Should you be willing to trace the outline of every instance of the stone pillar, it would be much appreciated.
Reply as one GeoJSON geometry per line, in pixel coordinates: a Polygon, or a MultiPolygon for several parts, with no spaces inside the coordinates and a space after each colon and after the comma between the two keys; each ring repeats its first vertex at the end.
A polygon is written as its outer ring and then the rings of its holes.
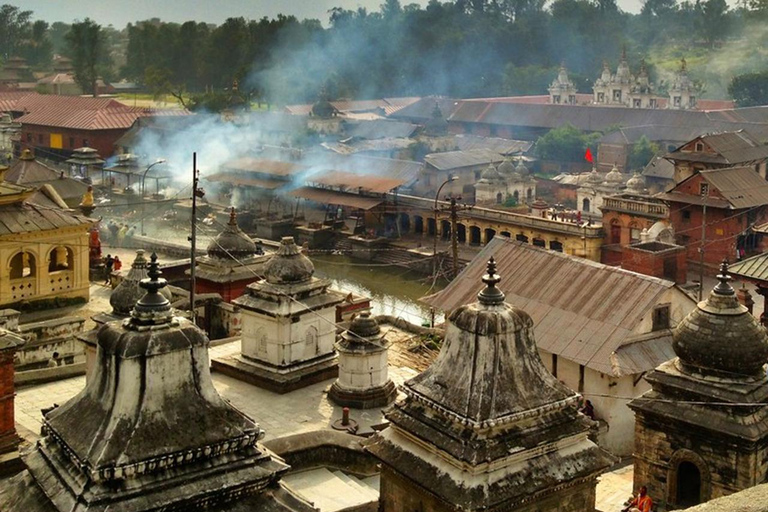
{"type": "Polygon", "coordinates": [[[388,351],[389,343],[375,319],[370,316],[370,312],[365,311],[352,321],[348,331],[344,332],[336,343],[335,348],[339,355],[339,375],[329,391],[329,398],[341,406],[365,409],[386,406],[395,399],[397,392],[394,383],[388,376],[388,351]]]}
{"type": "Polygon", "coordinates": [[[742,283],[742,287],[737,290],[737,296],[739,303],[745,306],[748,310],[751,315],[753,312],[754,301],[751,294],[744,283],[742,283]]]}
{"type": "Polygon", "coordinates": [[[765,326],[768,325],[768,287],[758,286],[756,292],[763,297],[764,303],[763,311],[759,319],[760,323],[765,326]]]}

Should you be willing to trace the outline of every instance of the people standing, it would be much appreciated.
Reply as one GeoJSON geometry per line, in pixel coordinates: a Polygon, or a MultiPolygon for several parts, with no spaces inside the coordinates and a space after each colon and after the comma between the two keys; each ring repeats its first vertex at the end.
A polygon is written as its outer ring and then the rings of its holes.
{"type": "Polygon", "coordinates": [[[117,247],[123,247],[124,242],[126,234],[128,230],[128,228],[127,224],[123,224],[120,228],[117,235],[117,247]]]}
{"type": "Polygon", "coordinates": [[[121,270],[122,266],[122,263],[117,254],[114,258],[113,265],[114,270],[117,271],[121,270]]]}
{"type": "Polygon", "coordinates": [[[114,263],[114,258],[109,253],[105,260],[105,285],[110,284],[110,278],[114,263]]]}

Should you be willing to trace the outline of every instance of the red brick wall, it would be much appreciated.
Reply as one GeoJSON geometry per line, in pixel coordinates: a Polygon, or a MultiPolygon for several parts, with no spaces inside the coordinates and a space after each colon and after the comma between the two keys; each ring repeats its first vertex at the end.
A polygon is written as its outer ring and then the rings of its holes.
{"type": "Polygon", "coordinates": [[[196,281],[196,293],[200,294],[205,293],[217,293],[221,295],[224,302],[230,302],[234,299],[244,294],[247,285],[254,281],[254,279],[249,279],[227,283],[218,283],[198,278],[196,281]]]}
{"type": "Polygon", "coordinates": [[[74,149],[86,146],[96,149],[101,157],[105,158],[113,155],[116,142],[128,129],[110,130],[74,130],[26,124],[22,126],[21,141],[20,141],[22,149],[27,148],[35,149],[40,147],[38,151],[41,156],[49,158],[51,149],[50,142],[50,133],[62,134],[62,149],[52,151],[69,153],[74,149]]]}
{"type": "Polygon", "coordinates": [[[8,435],[13,435],[15,431],[14,412],[14,398],[15,394],[14,377],[13,350],[0,352],[0,439],[8,435]]]}
{"type": "Polygon", "coordinates": [[[676,251],[665,251],[662,253],[656,253],[638,249],[632,246],[623,247],[621,267],[627,270],[654,277],[671,280],[678,284],[685,284],[687,277],[686,251],[683,249],[676,251]]]}

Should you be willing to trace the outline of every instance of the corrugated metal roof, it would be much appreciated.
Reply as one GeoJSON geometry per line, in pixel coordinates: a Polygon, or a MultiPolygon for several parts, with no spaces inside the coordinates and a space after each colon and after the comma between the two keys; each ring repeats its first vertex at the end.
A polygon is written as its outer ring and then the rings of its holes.
{"type": "Polygon", "coordinates": [[[456,135],[454,138],[454,144],[459,150],[464,151],[483,149],[495,152],[504,156],[520,154],[529,151],[533,145],[533,142],[507,139],[492,137],[484,137],[473,135],[456,135]]]}
{"type": "Polygon", "coordinates": [[[63,107],[47,108],[21,116],[16,120],[23,125],[34,125],[73,129],[89,130],[129,129],[137,119],[148,113],[143,109],[122,106],[118,107],[95,110],[77,110],[63,107]]]}
{"type": "Polygon", "coordinates": [[[65,227],[92,224],[92,220],[86,217],[55,208],[47,208],[29,203],[15,203],[8,205],[0,206],[0,236],[50,230],[65,227]]]}
{"type": "Polygon", "coordinates": [[[421,123],[425,122],[432,118],[436,102],[442,113],[443,117],[447,119],[461,103],[461,100],[440,97],[428,96],[398,110],[390,115],[391,118],[412,120],[421,123]]]}
{"type": "Polygon", "coordinates": [[[337,171],[325,172],[317,176],[311,176],[306,181],[319,185],[337,188],[344,190],[353,190],[358,189],[375,193],[386,193],[404,184],[403,180],[381,177],[374,175],[362,175],[353,173],[337,171]]]}
{"type": "Polygon", "coordinates": [[[306,167],[292,162],[287,162],[254,158],[250,157],[244,157],[229,161],[221,166],[224,169],[247,171],[276,176],[291,176],[301,171],[306,169],[306,167]]]}
{"type": "Polygon", "coordinates": [[[360,196],[346,193],[308,187],[300,187],[289,194],[293,196],[306,199],[322,204],[339,205],[366,210],[370,210],[383,202],[385,198],[373,198],[360,196]]]}
{"type": "Polygon", "coordinates": [[[345,129],[346,134],[351,137],[358,137],[364,139],[406,138],[411,137],[419,127],[411,123],[381,119],[380,120],[362,121],[347,125],[345,129]]]}
{"type": "Polygon", "coordinates": [[[752,161],[761,160],[768,158],[768,145],[763,145],[749,134],[743,130],[732,132],[728,132],[703,136],[701,140],[726,159],[726,163],[735,164],[752,161]]]}
{"type": "Polygon", "coordinates": [[[768,183],[751,167],[734,167],[730,168],[699,171],[701,176],[723,195],[733,208],[737,209],[763,205],[768,205],[768,183]]]}
{"type": "Polygon", "coordinates": [[[610,358],[614,369],[614,373],[618,375],[643,373],[651,363],[655,367],[676,357],[672,344],[673,340],[671,330],[666,329],[642,336],[627,342],[619,347],[612,353],[610,358]]]}
{"type": "Polygon", "coordinates": [[[672,180],[674,179],[674,164],[670,161],[662,157],[654,157],[647,165],[642,172],[642,176],[672,180]]]}
{"type": "Polygon", "coordinates": [[[733,275],[746,278],[757,281],[768,281],[768,252],[760,254],[735,263],[729,266],[729,272],[733,275]]]}
{"type": "Polygon", "coordinates": [[[503,161],[503,157],[497,152],[486,149],[476,149],[467,151],[454,151],[439,153],[433,153],[425,156],[425,160],[426,164],[439,170],[448,170],[469,167],[487,165],[491,163],[499,163],[503,161]]]}
{"type": "Polygon", "coordinates": [[[536,344],[542,349],[606,374],[636,373],[639,366],[645,371],[656,367],[660,356],[643,361],[632,356],[632,368],[614,367],[610,356],[632,336],[641,320],[662,298],[667,291],[675,287],[672,282],[643,275],[535,247],[499,236],[492,240],[458,277],[440,292],[423,300],[429,304],[445,312],[475,301],[477,292],[482,288],[481,277],[485,271],[487,261],[492,255],[496,260],[501,280],[499,287],[506,295],[507,302],[526,311],[534,319],[536,344]]]}
{"type": "Polygon", "coordinates": [[[261,179],[248,176],[248,173],[241,173],[223,172],[207,176],[203,179],[213,182],[222,182],[234,185],[250,186],[272,190],[285,186],[288,182],[282,181],[261,179]]]}

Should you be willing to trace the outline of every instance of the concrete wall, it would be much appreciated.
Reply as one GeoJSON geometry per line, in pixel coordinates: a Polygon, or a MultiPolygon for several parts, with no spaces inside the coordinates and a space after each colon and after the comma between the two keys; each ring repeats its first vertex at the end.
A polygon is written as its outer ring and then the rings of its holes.
{"type": "Polygon", "coordinates": [[[74,337],[83,330],[84,319],[77,317],[63,317],[60,318],[20,325],[19,330],[20,334],[26,341],[25,345],[15,353],[15,365],[18,372],[43,368],[51,366],[62,366],[85,363],[84,345],[74,337]],[[58,358],[54,358],[54,353],[58,353],[58,358]]]}

